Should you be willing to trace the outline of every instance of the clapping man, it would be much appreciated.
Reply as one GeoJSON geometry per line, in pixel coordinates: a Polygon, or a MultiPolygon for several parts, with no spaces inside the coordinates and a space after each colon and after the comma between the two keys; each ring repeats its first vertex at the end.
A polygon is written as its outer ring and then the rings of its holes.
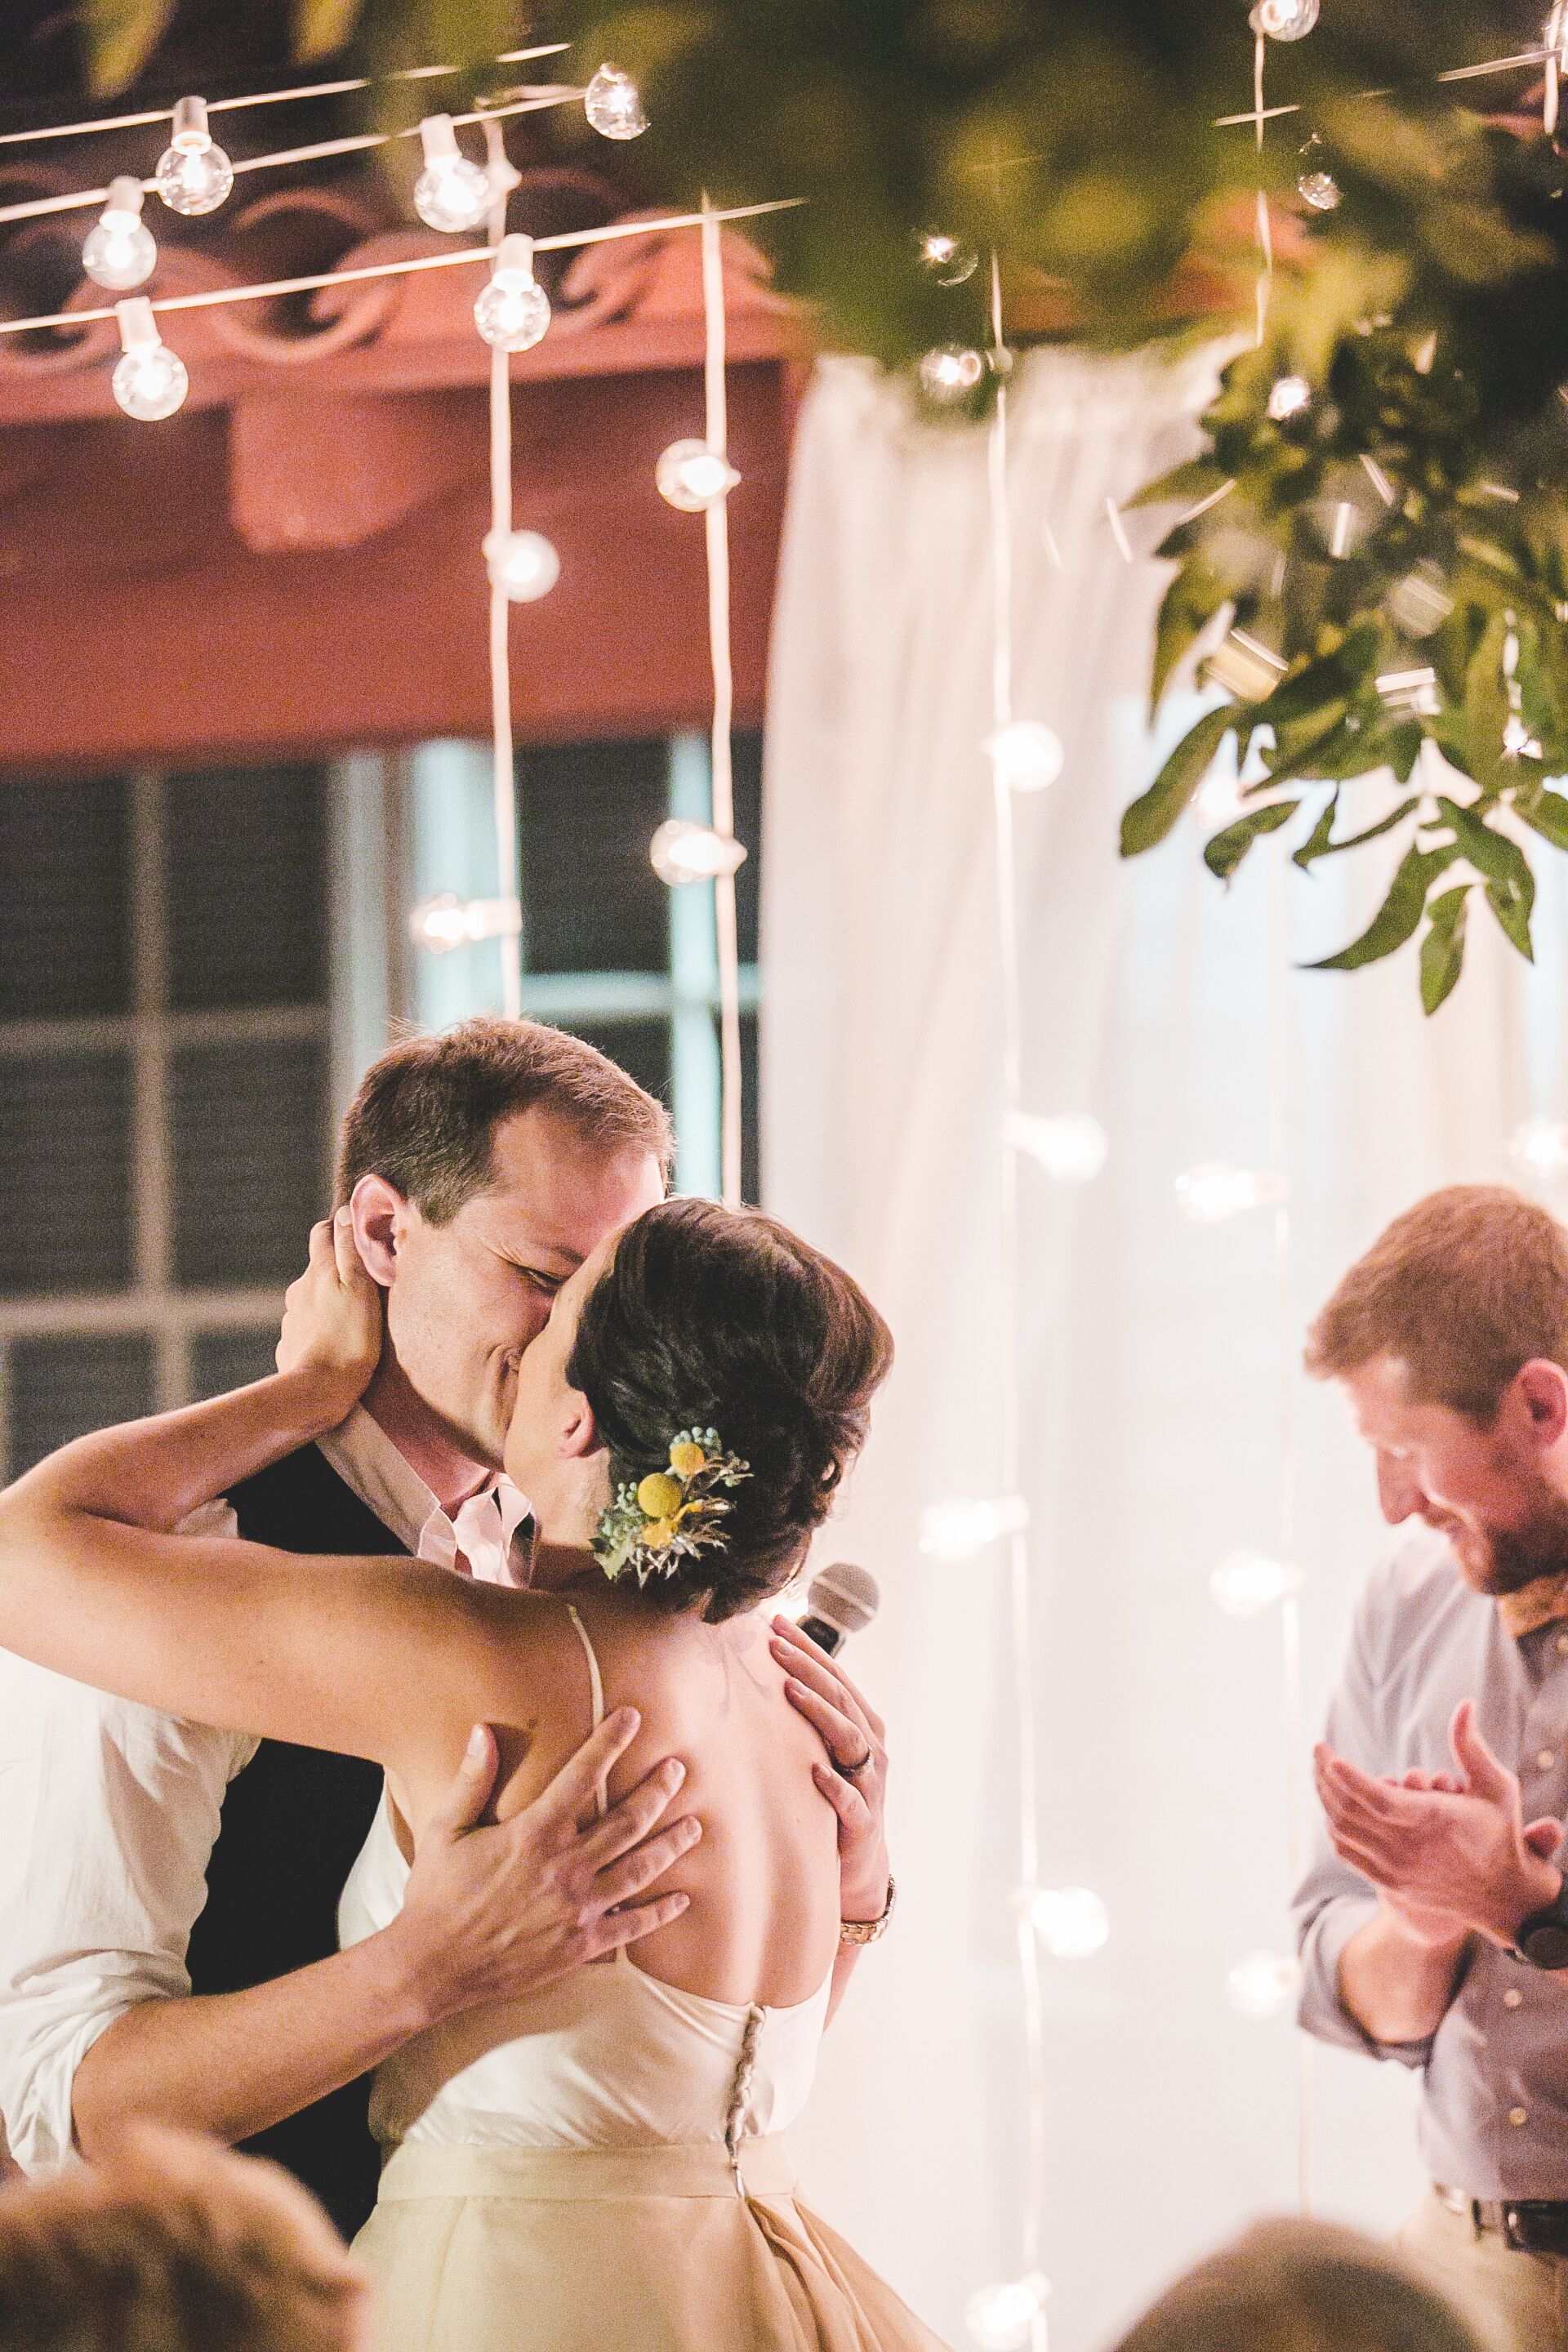
{"type": "Polygon", "coordinates": [[[1505,1188],[1464,1185],[1433,1194],[1395,1221],[1339,1285],[1310,1332],[1308,1370],[1342,1383],[1375,1458],[1380,1504],[1389,1523],[1421,1522],[1368,1580],[1316,1764],[1324,1839],[1297,1900],[1303,1975],[1300,2022],[1318,2037],[1422,2071],[1421,2143],[1434,2185],[1401,2237],[1516,2352],[1568,2352],[1568,1892],[1558,1856],[1568,1804],[1568,1235],[1545,1211],[1505,1188]]]}

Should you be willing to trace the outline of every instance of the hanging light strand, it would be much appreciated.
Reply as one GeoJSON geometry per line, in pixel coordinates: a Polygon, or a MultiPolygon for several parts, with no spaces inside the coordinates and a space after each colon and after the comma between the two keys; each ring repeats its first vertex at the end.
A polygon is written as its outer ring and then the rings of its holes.
{"type": "MultiPolygon", "coordinates": [[[[510,603],[503,579],[492,568],[489,583],[489,639],[492,727],[492,793],[499,893],[504,901],[519,891],[516,793],[510,667],[510,603]]],[[[512,508],[510,353],[497,344],[489,352],[489,401],[491,511],[489,545],[503,550],[510,538],[512,508]]],[[[488,224],[489,242],[499,250],[506,232],[507,205],[517,177],[506,156],[500,122],[487,121],[485,132],[492,198],[488,224]]],[[[516,1020],[521,1013],[521,919],[517,928],[499,937],[503,1014],[516,1020]]]]}
{"type": "MultiPolygon", "coordinates": [[[[727,496],[711,497],[704,508],[710,645],[713,681],[713,709],[710,745],[712,831],[725,842],[735,837],[731,741],[733,693],[727,496]]],[[[743,1118],[739,961],[735,866],[716,874],[713,881],[720,992],[721,1100],[721,1192],[727,1205],[741,1204],[743,1118]]],[[[727,465],[726,329],[721,224],[722,215],[710,209],[705,193],[700,218],[705,340],[705,439],[709,452],[727,465]]]]}
{"type": "MultiPolygon", "coordinates": [[[[1021,997],[1012,788],[1001,762],[993,761],[996,899],[1001,973],[1003,1125],[1000,1152],[1000,1470],[1003,1493],[1017,1495],[1022,1475],[1018,1121],[1022,1115],[1021,997]]],[[[1013,723],[1012,637],[1013,566],[1008,493],[1008,394],[999,259],[993,250],[990,268],[992,338],[997,370],[997,393],[987,440],[987,475],[994,604],[992,695],[994,736],[1001,736],[1013,723]]],[[[1027,1517],[1020,1511],[1007,1536],[1018,1780],[1019,1878],[1024,1890],[1038,1886],[1037,1747],[1033,1668],[1033,1620],[1027,1517]]],[[[1046,2170],[1046,2098],[1041,1948],[1030,1910],[1019,1906],[1015,1917],[1026,2049],[1027,2158],[1022,2226],[1022,2270],[1028,2280],[1039,2274],[1046,2170]]],[[[1044,2294],[1025,2299],[1030,2352],[1047,2352],[1044,2294]]]]}

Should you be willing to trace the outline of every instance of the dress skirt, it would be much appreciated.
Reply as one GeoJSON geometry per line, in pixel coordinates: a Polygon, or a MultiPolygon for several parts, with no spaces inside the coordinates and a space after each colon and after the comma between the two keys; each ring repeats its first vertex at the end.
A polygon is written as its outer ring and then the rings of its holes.
{"type": "Polygon", "coordinates": [[[799,2202],[782,2137],[763,2137],[742,2144],[739,2186],[722,2145],[663,2146],[644,2150],[536,2151],[404,2144],[384,2172],[378,2206],[354,2244],[375,2278],[377,2352],[948,2352],[846,2243],[799,2202]]]}

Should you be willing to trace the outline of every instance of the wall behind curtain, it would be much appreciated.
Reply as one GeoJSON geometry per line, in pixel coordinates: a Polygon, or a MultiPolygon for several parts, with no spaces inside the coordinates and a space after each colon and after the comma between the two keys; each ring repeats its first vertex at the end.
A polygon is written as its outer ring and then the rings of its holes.
{"type": "MultiPolygon", "coordinates": [[[[1099,1890],[1113,1919],[1110,1945],[1090,1961],[1047,1964],[1050,2175],[1045,2251],[1055,2352],[1102,2345],[1169,2275],[1252,2213],[1294,2201],[1300,2043],[1289,2021],[1247,2022],[1227,2003],[1226,1972],[1247,1951],[1286,1946],[1288,1780],[1310,1820],[1305,1756],[1286,1757],[1278,1616],[1238,1623],[1215,1612],[1206,1578],[1227,1550],[1278,1544],[1281,1340],[1269,1219],[1194,1228],[1177,1213],[1173,1177],[1206,1158],[1267,1166],[1270,957],[1280,945],[1288,1171],[1295,1200],[1290,1345],[1340,1270],[1396,1210],[1440,1181],[1510,1176],[1506,1139],[1529,1111],[1560,1113],[1564,898],[1554,874],[1543,890],[1533,974],[1474,921],[1471,970],[1435,1023],[1421,1017],[1410,957],[1350,979],[1293,969],[1354,935],[1377,902],[1380,873],[1283,874],[1273,933],[1267,848],[1225,894],[1201,867],[1194,826],[1128,868],[1115,856],[1119,810],[1152,770],[1142,701],[1163,566],[1122,559],[1105,509],[1189,447],[1211,366],[1042,352],[1018,371],[1009,497],[1016,551],[1016,711],[1054,726],[1068,751],[1060,782],[1016,803],[1024,971],[1026,1101],[1034,1111],[1092,1110],[1111,1138],[1104,1175],[1072,1191],[1024,1169],[1026,1491],[1034,1512],[1042,1880],[1099,1890]]],[[[763,1076],[766,1199],[862,1277],[894,1324],[900,1357],[830,1548],[880,1575],[886,1605],[851,1662],[889,1717],[900,1913],[891,1937],[863,1959],[796,2145],[808,2189],[926,2317],[956,2341],[973,2288],[1017,2274],[1024,2122],[1019,1996],[1007,1896],[1016,1876],[1016,1773],[1004,1549],[956,1569],[922,1559],[914,1541],[921,1507],[944,1495],[996,1492],[998,982],[988,764],[991,613],[984,447],[977,436],[914,429],[896,395],[856,362],[821,368],[797,437],[774,635],[768,738],[763,1076]]],[[[1369,1472],[1337,1398],[1293,1378],[1310,1738],[1336,1670],[1352,1596],[1383,1542],[1369,1472]]],[[[1313,2058],[1312,2179],[1318,2209],[1389,2227],[1417,2189],[1409,2079],[1326,2052],[1313,2058]]]]}

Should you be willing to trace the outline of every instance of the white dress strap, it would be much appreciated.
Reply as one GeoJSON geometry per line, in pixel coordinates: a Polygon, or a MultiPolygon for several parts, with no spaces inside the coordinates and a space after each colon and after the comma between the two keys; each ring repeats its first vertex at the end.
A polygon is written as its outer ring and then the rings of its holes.
{"type": "MultiPolygon", "coordinates": [[[[605,1714],[603,1678],[598,1660],[590,1638],[578,1612],[571,1601],[564,1601],[565,1608],[584,1650],[589,1672],[592,1709],[592,1727],[596,1730],[603,1722],[605,1714]]],[[[595,1788],[595,1804],[598,1816],[602,1819],[607,1811],[607,1794],[605,1783],[601,1780],[595,1788]]]]}

